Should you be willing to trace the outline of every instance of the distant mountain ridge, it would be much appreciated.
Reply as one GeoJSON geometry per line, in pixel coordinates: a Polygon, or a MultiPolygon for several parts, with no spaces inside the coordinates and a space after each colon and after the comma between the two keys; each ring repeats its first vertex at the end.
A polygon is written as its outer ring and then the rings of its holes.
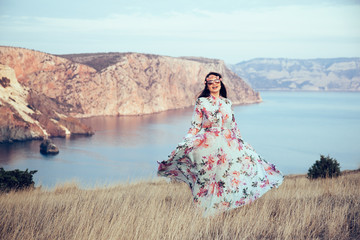
{"type": "Polygon", "coordinates": [[[360,58],[340,58],[318,59],[296,59],[274,58],[259,58],[241,62],[228,67],[246,81],[256,90],[285,90],[308,91],[360,91],[360,58]]]}

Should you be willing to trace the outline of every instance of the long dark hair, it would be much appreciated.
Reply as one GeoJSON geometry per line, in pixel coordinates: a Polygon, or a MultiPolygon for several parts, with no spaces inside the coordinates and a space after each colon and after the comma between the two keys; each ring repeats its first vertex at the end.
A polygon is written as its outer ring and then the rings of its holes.
{"type": "MultiPolygon", "coordinates": [[[[213,75],[219,77],[219,79],[223,79],[222,78],[221,74],[220,74],[216,72],[211,72],[207,74],[205,78],[205,86],[201,93],[198,96],[198,98],[204,97],[208,97],[210,96],[210,92],[207,86],[206,79],[211,75],[213,75]]],[[[222,81],[219,83],[221,83],[220,96],[227,98],[227,93],[226,88],[222,81]]]]}

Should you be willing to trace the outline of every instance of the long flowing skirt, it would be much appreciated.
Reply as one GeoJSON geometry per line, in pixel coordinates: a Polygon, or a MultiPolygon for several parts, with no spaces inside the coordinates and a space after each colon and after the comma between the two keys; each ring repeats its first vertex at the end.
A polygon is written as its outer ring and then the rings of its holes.
{"type": "Polygon", "coordinates": [[[225,211],[248,204],[261,196],[273,187],[277,187],[283,182],[283,175],[274,165],[261,158],[249,144],[239,138],[235,138],[230,130],[219,131],[216,129],[212,131],[205,131],[183,141],[177,147],[170,155],[168,160],[160,163],[158,171],[158,175],[174,178],[188,184],[191,189],[193,195],[194,203],[203,209],[205,216],[213,215],[225,211]]]}

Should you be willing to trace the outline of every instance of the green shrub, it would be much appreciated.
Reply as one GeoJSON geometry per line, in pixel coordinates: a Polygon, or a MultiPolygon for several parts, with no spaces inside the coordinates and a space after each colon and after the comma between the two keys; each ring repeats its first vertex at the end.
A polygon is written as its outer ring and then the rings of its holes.
{"type": "Polygon", "coordinates": [[[19,190],[31,187],[35,186],[34,185],[33,176],[37,171],[38,170],[28,171],[28,168],[24,171],[17,169],[10,171],[5,171],[1,166],[0,171],[0,192],[7,192],[11,190],[19,190]]]}
{"type": "Polygon", "coordinates": [[[330,178],[339,176],[340,174],[340,166],[336,159],[330,157],[329,154],[326,158],[324,155],[320,155],[320,159],[315,162],[311,168],[309,168],[307,176],[311,179],[315,179],[321,177],[321,178],[325,178],[330,177],[330,178]]]}

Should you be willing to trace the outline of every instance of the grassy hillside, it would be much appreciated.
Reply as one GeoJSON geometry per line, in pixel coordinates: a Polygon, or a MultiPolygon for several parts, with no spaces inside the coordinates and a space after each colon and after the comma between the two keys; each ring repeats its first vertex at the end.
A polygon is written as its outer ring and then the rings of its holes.
{"type": "Polygon", "coordinates": [[[336,179],[331,179],[310,181],[303,176],[286,177],[285,181],[278,189],[274,189],[253,203],[225,214],[208,218],[202,218],[200,213],[193,207],[190,191],[186,185],[181,183],[167,183],[163,181],[151,181],[98,188],[88,190],[80,189],[73,183],[65,184],[52,190],[46,190],[38,189],[29,191],[15,192],[0,195],[0,239],[360,239],[360,172],[346,174],[336,179]]]}

